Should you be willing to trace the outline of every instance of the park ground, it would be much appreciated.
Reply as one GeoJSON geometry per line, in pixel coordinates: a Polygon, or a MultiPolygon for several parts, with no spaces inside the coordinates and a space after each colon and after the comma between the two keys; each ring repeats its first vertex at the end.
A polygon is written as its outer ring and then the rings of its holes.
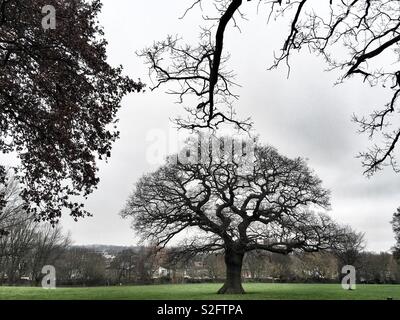
{"type": "Polygon", "coordinates": [[[188,300],[221,300],[225,299],[240,300],[385,300],[389,298],[396,300],[400,300],[400,285],[357,285],[356,290],[349,291],[343,290],[340,284],[276,284],[254,283],[247,283],[243,285],[247,293],[243,295],[220,295],[216,294],[217,290],[221,287],[221,284],[188,284],[166,285],[94,287],[88,288],[61,288],[46,290],[46,289],[31,287],[0,287],[0,300],[15,300],[19,299],[28,300],[104,300],[110,299],[115,300],[161,300],[165,299],[188,300]]]}

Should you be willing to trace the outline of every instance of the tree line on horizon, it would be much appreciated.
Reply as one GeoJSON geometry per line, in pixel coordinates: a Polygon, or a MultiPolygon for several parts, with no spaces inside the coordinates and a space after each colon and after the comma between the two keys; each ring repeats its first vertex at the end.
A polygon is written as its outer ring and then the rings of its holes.
{"type": "MultiPolygon", "coordinates": [[[[70,235],[63,232],[60,226],[52,227],[36,220],[34,216],[29,216],[18,198],[18,185],[16,180],[10,178],[8,188],[2,191],[8,201],[4,208],[5,212],[0,219],[0,227],[8,227],[9,232],[0,238],[0,285],[25,285],[40,286],[43,275],[41,271],[44,265],[54,265],[56,270],[57,285],[62,286],[126,285],[133,284],[182,283],[224,282],[226,273],[226,267],[223,251],[211,253],[199,252],[195,255],[188,252],[186,256],[182,255],[179,247],[139,246],[131,247],[98,245],[84,246],[74,246],[70,235]]],[[[245,253],[240,277],[244,282],[290,282],[309,283],[313,282],[338,283],[343,275],[340,269],[345,265],[355,265],[358,283],[400,283],[400,261],[398,253],[399,242],[394,246],[393,253],[384,252],[378,253],[365,251],[364,234],[348,228],[346,242],[337,248],[320,252],[303,252],[297,249],[287,255],[259,250],[245,253]]],[[[400,238],[398,226],[400,209],[394,214],[392,223],[396,238],[400,238]]]]}

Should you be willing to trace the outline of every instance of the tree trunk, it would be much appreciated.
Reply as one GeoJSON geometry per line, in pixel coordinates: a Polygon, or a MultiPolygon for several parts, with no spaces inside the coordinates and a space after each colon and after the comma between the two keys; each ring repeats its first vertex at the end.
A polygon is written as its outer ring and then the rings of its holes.
{"type": "Polygon", "coordinates": [[[244,290],[242,286],[242,282],[241,275],[244,253],[238,252],[228,248],[225,252],[226,276],[225,282],[222,288],[218,290],[218,294],[245,294],[244,290]]]}

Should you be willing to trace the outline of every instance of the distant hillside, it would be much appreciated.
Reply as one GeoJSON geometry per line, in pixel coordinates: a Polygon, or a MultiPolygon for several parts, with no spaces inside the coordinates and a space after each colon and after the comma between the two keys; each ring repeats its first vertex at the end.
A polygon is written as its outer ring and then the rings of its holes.
{"type": "Polygon", "coordinates": [[[102,252],[104,251],[108,253],[108,254],[115,255],[120,252],[124,250],[131,249],[136,251],[140,248],[136,246],[127,246],[109,245],[97,244],[93,244],[91,245],[76,245],[73,247],[83,248],[87,248],[95,251],[102,252]]]}

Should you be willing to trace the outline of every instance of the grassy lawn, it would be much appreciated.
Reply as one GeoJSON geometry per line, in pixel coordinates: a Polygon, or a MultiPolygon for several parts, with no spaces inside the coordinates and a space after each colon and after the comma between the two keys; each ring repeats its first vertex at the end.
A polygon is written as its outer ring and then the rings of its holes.
{"type": "Polygon", "coordinates": [[[243,300],[246,299],[254,300],[259,299],[312,299],[322,300],[329,299],[377,299],[379,300],[391,297],[396,300],[400,300],[400,285],[357,285],[357,289],[352,291],[346,291],[341,288],[340,284],[274,284],[248,283],[243,285],[247,293],[244,295],[217,295],[216,292],[221,285],[219,284],[190,284],[168,285],[134,286],[101,287],[85,288],[59,288],[51,290],[46,290],[41,288],[23,287],[0,287],[0,300],[9,299],[37,299],[41,300],[50,299],[71,299],[75,300],[114,299],[118,300],[123,299],[145,300],[146,299],[169,299],[192,300],[210,300],[233,299],[243,300]]]}

